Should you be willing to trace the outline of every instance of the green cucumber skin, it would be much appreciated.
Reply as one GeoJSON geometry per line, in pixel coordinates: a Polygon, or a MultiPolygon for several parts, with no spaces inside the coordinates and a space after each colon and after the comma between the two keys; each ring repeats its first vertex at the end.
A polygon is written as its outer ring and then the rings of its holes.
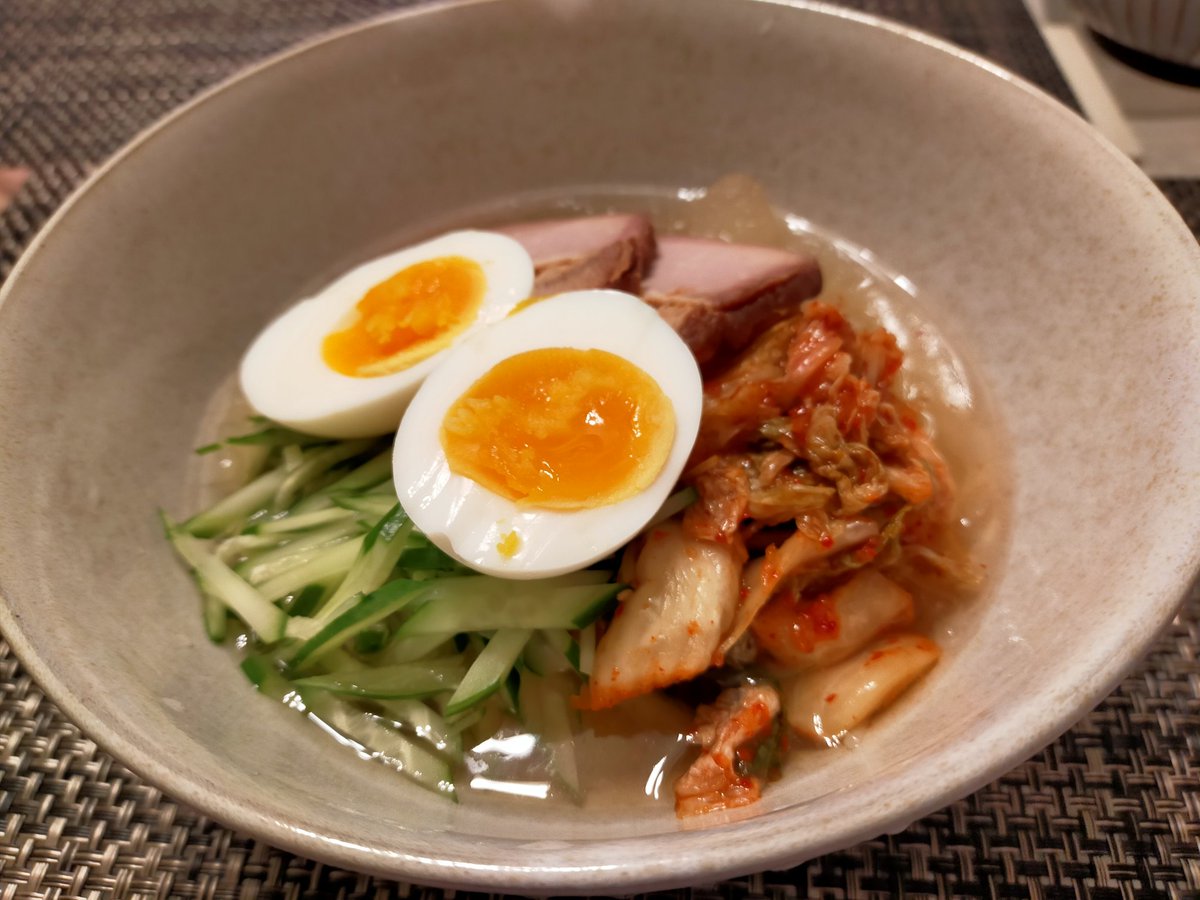
{"type": "Polygon", "coordinates": [[[505,627],[534,629],[581,628],[593,622],[609,609],[624,586],[619,584],[587,585],[556,589],[558,597],[530,599],[530,594],[511,590],[504,596],[466,595],[457,590],[450,593],[441,590],[444,581],[425,582],[433,586],[428,601],[397,630],[396,637],[407,637],[473,631],[490,631],[505,627]]]}
{"type": "Polygon", "coordinates": [[[163,520],[173,545],[179,555],[194,572],[194,576],[201,584],[204,592],[215,596],[256,632],[264,642],[271,643],[283,637],[287,616],[215,555],[203,540],[171,525],[164,515],[163,520]]]}
{"type": "Polygon", "coordinates": [[[306,663],[319,657],[322,651],[338,646],[356,634],[407,606],[422,591],[428,589],[428,583],[395,579],[368,595],[327,624],[314,636],[303,644],[289,662],[289,668],[295,672],[306,663]]]}
{"type": "Polygon", "coordinates": [[[335,545],[359,536],[362,532],[355,521],[330,524],[307,533],[277,547],[250,555],[246,560],[234,566],[235,570],[253,584],[263,584],[299,566],[310,563],[335,545]]]}
{"type": "Polygon", "coordinates": [[[392,462],[392,451],[389,447],[366,461],[329,486],[330,492],[364,492],[391,478],[393,469],[392,462]]]}
{"type": "Polygon", "coordinates": [[[203,612],[206,634],[211,641],[216,644],[223,644],[227,636],[228,630],[228,609],[218,598],[204,592],[203,599],[203,612]]]}
{"type": "Polygon", "coordinates": [[[342,582],[315,617],[321,621],[336,616],[345,603],[358,594],[365,595],[385,585],[405,547],[413,526],[398,502],[388,514],[363,538],[361,551],[342,582]]]}
{"type": "Polygon", "coordinates": [[[381,540],[386,543],[391,543],[405,527],[410,526],[407,530],[411,532],[411,522],[400,504],[396,503],[368,533],[364,540],[363,549],[364,553],[368,552],[375,546],[376,542],[381,540]]]}
{"type": "Polygon", "coordinates": [[[213,537],[229,529],[233,524],[242,522],[255,513],[268,509],[279,486],[285,478],[283,469],[274,469],[265,473],[204,511],[183,523],[182,530],[195,537],[202,538],[213,537]]]}
{"type": "Polygon", "coordinates": [[[396,770],[420,786],[453,801],[457,800],[452,771],[456,747],[461,754],[461,743],[445,724],[431,711],[408,722],[391,722],[378,715],[355,709],[342,701],[318,691],[307,691],[287,681],[268,657],[253,654],[242,661],[241,669],[260,692],[286,705],[314,715],[360,747],[362,753],[396,770]],[[400,731],[397,725],[402,725],[414,732],[411,738],[400,731]],[[299,707],[293,701],[299,697],[299,707]]]}
{"type": "Polygon", "coordinates": [[[457,803],[458,798],[454,781],[451,761],[418,737],[409,737],[381,716],[373,713],[361,712],[349,720],[323,716],[316,710],[317,715],[362,747],[375,760],[394,769],[422,787],[457,803]]]}
{"type": "Polygon", "coordinates": [[[283,509],[293,506],[297,498],[304,489],[339,463],[358,455],[371,447],[374,442],[370,440],[351,440],[320,446],[306,453],[298,466],[289,472],[277,490],[274,500],[275,509],[283,509]]]}
{"type": "Polygon", "coordinates": [[[292,539],[293,532],[308,531],[317,527],[353,519],[353,510],[338,508],[330,508],[299,515],[286,515],[260,523],[253,530],[258,535],[277,535],[281,540],[292,539]]]}
{"type": "Polygon", "coordinates": [[[394,721],[403,726],[425,741],[452,764],[456,765],[463,761],[464,751],[461,732],[450,727],[446,720],[426,704],[417,700],[402,699],[381,702],[384,713],[394,721]]]}
{"type": "Polygon", "coordinates": [[[324,690],[334,694],[376,699],[399,699],[427,697],[455,691],[467,671],[462,665],[409,663],[386,667],[366,668],[357,672],[338,672],[295,679],[296,687],[324,690]]]}
{"type": "Polygon", "coordinates": [[[296,691],[281,673],[274,659],[261,654],[254,654],[244,658],[240,666],[244,674],[259,691],[277,701],[286,702],[287,698],[296,691]]]}
{"type": "Polygon", "coordinates": [[[391,511],[393,502],[390,498],[379,496],[352,494],[330,494],[332,503],[338,508],[347,512],[361,514],[371,519],[373,524],[379,521],[391,511]]]}
{"type": "Polygon", "coordinates": [[[344,579],[361,553],[362,538],[351,538],[325,548],[321,554],[258,584],[258,589],[272,600],[297,592],[312,583],[325,583],[334,579],[344,579]]]}
{"type": "Polygon", "coordinates": [[[480,702],[503,685],[522,650],[532,634],[532,630],[521,628],[507,628],[498,631],[472,664],[456,690],[447,703],[443,713],[448,717],[460,713],[480,702]]]}

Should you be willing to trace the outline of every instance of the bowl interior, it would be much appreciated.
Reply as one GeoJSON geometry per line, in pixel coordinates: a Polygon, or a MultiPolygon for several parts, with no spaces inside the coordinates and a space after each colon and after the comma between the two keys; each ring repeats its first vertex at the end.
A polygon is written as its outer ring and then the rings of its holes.
{"type": "Polygon", "coordinates": [[[1069,113],[1017,81],[935,43],[831,11],[761,2],[618,0],[548,4],[534,0],[441,6],[381,21],[295,52],[199,100],[131,147],[59,215],[8,283],[0,319],[0,464],[2,628],[35,676],[85,731],[176,797],[277,844],[346,865],[435,883],[556,892],[662,886],[791,862],[906,822],[987,780],[1064,729],[1112,685],[1169,616],[1197,562],[1199,439],[1190,401],[1199,392],[1200,268],[1195,241],[1148,181],[1069,113]],[[678,824],[668,808],[538,809],[488,802],[450,806],[371,766],[354,764],[340,747],[248,687],[227,653],[204,639],[191,585],[159,535],[155,508],[187,513],[185,474],[203,413],[254,333],[285,304],[350,264],[484,204],[537,191],[568,194],[589,186],[668,188],[703,185],[732,170],[759,178],[777,204],[869,250],[916,285],[918,302],[968,361],[1007,447],[997,509],[1013,521],[1010,547],[941,666],[897,714],[879,721],[856,749],[789,772],[750,819],[699,829],[678,824]]]}

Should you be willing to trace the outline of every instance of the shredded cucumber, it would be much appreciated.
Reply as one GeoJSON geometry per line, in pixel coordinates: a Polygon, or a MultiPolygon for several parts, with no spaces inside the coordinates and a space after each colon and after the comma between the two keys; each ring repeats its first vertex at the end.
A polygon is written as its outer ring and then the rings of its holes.
{"type": "Polygon", "coordinates": [[[522,655],[523,666],[536,675],[543,676],[562,673],[575,669],[568,656],[574,642],[566,629],[548,629],[536,632],[526,646],[522,655]]]}
{"type": "Polygon", "coordinates": [[[234,569],[252,584],[260,584],[310,561],[318,556],[320,552],[360,534],[361,530],[357,522],[351,520],[334,523],[311,531],[283,544],[251,555],[234,569]]]}
{"type": "MultiPolygon", "coordinates": [[[[380,761],[429,789],[454,800],[453,768],[463,763],[464,748],[494,735],[503,722],[521,714],[553,748],[555,779],[572,796],[579,790],[570,737],[574,713],[568,701],[595,651],[595,620],[606,612],[623,586],[610,583],[612,573],[596,568],[542,580],[517,582],[475,574],[414,529],[397,500],[391,477],[391,448],[376,440],[328,441],[269,426],[214,446],[241,445],[262,452],[262,474],[179,527],[164,520],[168,538],[191,569],[200,588],[205,632],[216,642],[251,629],[242,669],[262,693],[316,718],[364,758],[380,761]]],[[[676,495],[666,502],[677,510],[691,500],[676,495]]]]}
{"type": "Polygon", "coordinates": [[[286,541],[288,537],[281,535],[264,535],[243,533],[220,540],[215,547],[215,551],[218,557],[228,564],[232,564],[252,554],[276,548],[286,541]]]}
{"type": "Polygon", "coordinates": [[[358,745],[359,754],[387,765],[426,788],[441,794],[449,799],[457,799],[453,778],[451,761],[423,739],[406,734],[405,724],[388,719],[375,713],[363,711],[346,703],[326,697],[310,706],[310,710],[327,724],[358,745]]]}
{"type": "Polygon", "coordinates": [[[352,514],[358,513],[372,519],[377,520],[387,514],[395,504],[395,496],[368,494],[330,494],[331,502],[344,512],[352,514]]]}
{"type": "Polygon", "coordinates": [[[183,529],[195,537],[212,537],[244,521],[250,516],[269,507],[279,487],[286,477],[286,473],[281,467],[265,473],[217,503],[209,509],[184,523],[183,529]]]}
{"type": "Polygon", "coordinates": [[[362,452],[372,445],[373,441],[360,440],[341,442],[310,451],[305,455],[300,463],[290,470],[278,487],[274,500],[274,506],[279,509],[289,507],[302,488],[340,462],[355,456],[362,452]]]}
{"type": "Polygon", "coordinates": [[[316,634],[301,645],[289,661],[290,668],[298,671],[306,662],[319,658],[322,653],[336,648],[359,632],[401,610],[428,587],[426,583],[412,581],[394,580],[365,597],[322,627],[316,634]]]}
{"type": "Polygon", "coordinates": [[[215,643],[223,643],[228,633],[229,610],[220,598],[204,591],[202,582],[197,578],[197,583],[203,595],[203,612],[206,635],[215,643]]]}
{"type": "Polygon", "coordinates": [[[418,737],[426,741],[437,751],[448,758],[452,762],[458,762],[462,759],[463,750],[460,730],[453,729],[442,716],[423,703],[411,700],[390,700],[380,704],[387,716],[406,730],[410,730],[418,737]]]}
{"type": "Polygon", "coordinates": [[[436,655],[451,647],[451,641],[444,635],[428,635],[417,637],[394,639],[394,637],[379,651],[375,661],[379,664],[397,664],[416,660],[436,655]]]}
{"type": "Polygon", "coordinates": [[[466,671],[460,659],[454,658],[425,663],[408,663],[376,668],[365,667],[353,672],[342,671],[296,679],[296,686],[326,690],[332,693],[377,699],[424,697],[451,692],[457,688],[466,671]]]}
{"type": "Polygon", "coordinates": [[[457,714],[480,702],[503,685],[531,634],[530,629],[518,628],[507,628],[498,630],[476,659],[447,703],[444,712],[448,717],[457,714]]]}
{"type": "Polygon", "coordinates": [[[283,637],[286,615],[273,605],[258,591],[224,563],[200,540],[165,522],[168,533],[177,551],[193,570],[206,593],[220,601],[240,617],[266,642],[273,642],[283,637]]]}
{"type": "Polygon", "coordinates": [[[469,631],[490,631],[503,628],[546,629],[578,628],[588,625],[608,609],[623,586],[611,584],[558,585],[552,578],[542,582],[525,582],[519,591],[513,589],[512,583],[486,576],[468,576],[430,581],[427,602],[397,629],[397,636],[408,637],[469,631]]]}
{"type": "Polygon", "coordinates": [[[329,508],[296,515],[289,515],[258,524],[255,531],[259,535],[275,535],[307,530],[318,526],[350,520],[354,518],[353,510],[338,508],[329,508]]]}
{"type": "Polygon", "coordinates": [[[353,538],[348,540],[328,545],[305,560],[258,584],[259,590],[269,599],[278,599],[301,590],[314,583],[327,584],[344,579],[359,556],[363,540],[353,538]]]}
{"type": "Polygon", "coordinates": [[[358,494],[390,479],[392,470],[391,451],[389,447],[344,475],[298,501],[291,509],[292,514],[296,515],[327,508],[334,505],[334,497],[358,494]]]}
{"type": "Polygon", "coordinates": [[[576,712],[571,708],[568,699],[568,684],[561,674],[547,677],[528,675],[521,678],[520,695],[521,714],[526,725],[550,751],[555,780],[576,802],[582,798],[574,741],[576,712]]]}
{"type": "Polygon", "coordinates": [[[356,559],[344,580],[316,617],[321,620],[323,612],[332,617],[340,611],[344,602],[356,595],[369,593],[379,587],[386,581],[403,552],[408,534],[413,528],[401,506],[397,503],[363,539],[361,553],[356,559]]]}

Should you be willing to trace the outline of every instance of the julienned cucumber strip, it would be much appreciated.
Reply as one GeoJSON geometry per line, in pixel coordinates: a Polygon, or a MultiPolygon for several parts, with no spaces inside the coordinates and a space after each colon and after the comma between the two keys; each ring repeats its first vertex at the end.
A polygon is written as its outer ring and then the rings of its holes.
{"type": "Polygon", "coordinates": [[[502,690],[498,692],[500,696],[506,699],[509,713],[520,717],[520,701],[519,690],[521,679],[520,674],[514,666],[509,671],[502,684],[502,690]]]}
{"type": "Polygon", "coordinates": [[[433,545],[409,547],[404,550],[399,559],[397,565],[401,568],[413,572],[449,572],[468,573],[469,569],[433,545]]]}
{"type": "Polygon", "coordinates": [[[330,492],[355,492],[364,491],[375,486],[391,477],[393,469],[392,450],[389,446],[329,486],[330,492]]]}
{"type": "Polygon", "coordinates": [[[330,508],[299,515],[290,515],[260,523],[254,529],[258,535],[276,535],[287,537],[293,532],[311,529],[320,526],[353,519],[354,515],[350,509],[330,508]]]}
{"type": "Polygon", "coordinates": [[[435,750],[422,739],[404,734],[401,725],[376,714],[362,711],[332,697],[322,697],[318,694],[304,696],[310,711],[327,724],[360,747],[360,755],[379,761],[407,776],[422,786],[451,799],[457,799],[450,760],[435,750]]]}
{"type": "Polygon", "coordinates": [[[271,643],[283,637],[287,616],[213,554],[203,542],[173,526],[163,518],[167,533],[180,556],[192,567],[206,592],[222,602],[252,628],[263,642],[271,643]]]}
{"type": "Polygon", "coordinates": [[[396,638],[473,631],[491,631],[503,628],[543,629],[550,628],[579,628],[590,624],[608,609],[624,586],[619,584],[559,586],[550,583],[524,582],[518,587],[507,581],[498,586],[488,583],[501,580],[482,576],[434,580],[423,583],[430,587],[427,602],[396,630],[396,638]]]}
{"type": "Polygon", "coordinates": [[[408,537],[412,530],[412,525],[403,509],[399,503],[395,503],[386,515],[371,530],[367,535],[364,542],[364,552],[370,551],[379,543],[397,543],[402,550],[406,545],[408,537]]]}
{"type": "Polygon", "coordinates": [[[308,451],[300,465],[290,471],[277,490],[274,507],[282,509],[291,506],[303,487],[338,463],[364,452],[375,442],[371,440],[352,440],[340,442],[308,451]]]}
{"type": "Polygon", "coordinates": [[[270,506],[276,492],[286,476],[285,470],[281,467],[266,472],[206,510],[183,523],[182,529],[195,537],[211,537],[229,529],[233,525],[242,523],[247,517],[270,506]]]}
{"type": "Polygon", "coordinates": [[[456,658],[424,663],[409,663],[350,672],[337,672],[297,679],[294,683],[299,687],[325,690],[332,693],[377,699],[390,699],[426,697],[456,689],[466,672],[464,665],[456,658]]]}
{"type": "Polygon", "coordinates": [[[352,640],[352,647],[355,654],[361,656],[369,656],[377,653],[390,641],[391,634],[390,630],[385,622],[379,622],[369,628],[357,633],[352,640]]]}
{"type": "Polygon", "coordinates": [[[462,759],[463,751],[461,735],[447,724],[446,720],[427,705],[418,700],[400,700],[386,701],[381,704],[385,715],[423,739],[452,762],[457,762],[462,759]]]}
{"type": "Polygon", "coordinates": [[[309,584],[294,595],[291,604],[286,610],[290,616],[310,616],[318,607],[325,593],[324,587],[319,584],[309,584]]]}
{"type": "Polygon", "coordinates": [[[223,643],[226,637],[228,629],[228,609],[220,599],[210,594],[203,593],[203,613],[206,633],[210,640],[218,644],[223,643]]]}
{"type": "Polygon", "coordinates": [[[423,714],[415,708],[408,710],[415,714],[407,721],[396,721],[357,709],[336,698],[315,690],[306,691],[288,682],[278,670],[272,660],[262,655],[251,655],[242,662],[243,671],[262,693],[313,715],[354,743],[360,756],[378,760],[401,772],[421,785],[451,799],[455,798],[451,764],[461,753],[461,742],[435,713],[413,700],[415,705],[427,709],[423,714]],[[402,728],[411,731],[414,736],[404,735],[402,728]]]}
{"type": "Polygon", "coordinates": [[[449,732],[459,737],[461,743],[461,734],[483,719],[486,713],[486,705],[482,704],[470,708],[456,716],[446,718],[446,725],[449,732]]]}
{"type": "Polygon", "coordinates": [[[287,539],[287,535],[265,535],[242,533],[218,541],[214,549],[217,556],[231,566],[236,561],[253,553],[263,552],[276,548],[287,539]]]}
{"type": "Polygon", "coordinates": [[[303,643],[289,661],[289,671],[298,671],[307,663],[319,658],[323,653],[339,646],[354,635],[402,609],[429,587],[429,583],[405,580],[393,580],[363,598],[324,626],[312,637],[303,643]]]}
{"type": "Polygon", "coordinates": [[[321,661],[322,668],[348,675],[370,669],[370,665],[350,653],[342,647],[336,647],[322,654],[321,661]]]}
{"type": "Polygon", "coordinates": [[[321,438],[295,431],[282,426],[273,425],[254,432],[235,436],[228,438],[224,441],[210,446],[215,447],[226,445],[241,446],[246,445],[263,445],[271,447],[281,447],[288,444],[311,445],[322,443],[327,443],[329,439],[321,438]]]}
{"type": "Polygon", "coordinates": [[[520,687],[521,714],[526,727],[539,737],[540,742],[550,751],[554,773],[558,782],[574,800],[579,801],[582,797],[574,744],[574,726],[575,712],[570,708],[569,696],[574,693],[574,677],[561,675],[542,677],[530,674],[522,677],[520,687]]]}
{"type": "Polygon", "coordinates": [[[472,664],[443,711],[445,716],[454,716],[481,701],[501,687],[531,635],[531,630],[526,628],[503,628],[497,631],[472,664]]]}
{"type": "Polygon", "coordinates": [[[268,656],[260,654],[256,654],[245,657],[241,664],[242,671],[261,693],[283,702],[295,691],[291,684],[283,676],[279,670],[274,659],[268,656]]]}
{"type": "Polygon", "coordinates": [[[332,494],[331,499],[337,508],[348,514],[358,513],[376,522],[388,513],[395,504],[395,496],[389,497],[384,495],[364,494],[332,494]]]}
{"type": "Polygon", "coordinates": [[[297,592],[314,583],[329,584],[344,579],[353,566],[361,551],[362,539],[352,538],[327,547],[318,555],[261,583],[257,587],[265,596],[272,600],[297,592]]]}
{"type": "Polygon", "coordinates": [[[431,655],[436,651],[443,648],[449,651],[453,650],[448,637],[444,635],[429,635],[417,637],[393,639],[380,651],[375,661],[381,664],[397,664],[419,660],[431,655]]]}
{"type": "Polygon", "coordinates": [[[333,497],[344,494],[359,493],[389,479],[392,472],[391,450],[387,449],[373,457],[355,469],[316,492],[302,499],[292,507],[291,514],[296,515],[333,506],[333,497]]]}
{"type": "Polygon", "coordinates": [[[285,544],[253,555],[235,567],[236,571],[253,584],[260,584],[297,566],[309,562],[334,545],[360,534],[361,529],[357,522],[352,520],[330,524],[299,536],[285,544]]]}
{"type": "Polygon", "coordinates": [[[521,657],[525,667],[535,675],[543,676],[573,671],[573,667],[566,654],[572,642],[566,629],[544,629],[536,632],[525,647],[521,657]]]}
{"type": "Polygon", "coordinates": [[[408,534],[412,529],[412,524],[398,502],[389,512],[363,539],[361,555],[357,558],[343,581],[315,618],[322,619],[323,615],[336,615],[344,601],[358,594],[366,594],[381,586],[387,580],[404,550],[408,534]]]}

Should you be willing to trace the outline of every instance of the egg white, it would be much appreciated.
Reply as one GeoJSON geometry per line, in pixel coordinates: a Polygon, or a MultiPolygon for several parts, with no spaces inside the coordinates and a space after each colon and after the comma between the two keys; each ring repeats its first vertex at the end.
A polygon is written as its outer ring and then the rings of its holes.
{"type": "Polygon", "coordinates": [[[504,235],[479,231],[457,231],[370,261],[339,277],[313,297],[298,303],[267,326],[259,335],[241,361],[240,380],[243,392],[254,409],[272,420],[304,432],[327,437],[350,438],[384,434],[394,429],[418,387],[447,351],[443,350],[401,371],[377,377],[355,377],[336,372],[322,359],[322,342],[327,335],[342,328],[343,320],[372,287],[413,264],[440,257],[460,256],[473,260],[482,268],[486,285],[478,317],[456,341],[504,317],[532,292],[534,273],[532,260],[520,244],[504,235]]]}
{"type": "Polygon", "coordinates": [[[639,298],[618,291],[593,290],[568,293],[540,302],[462,342],[446,353],[413,399],[396,435],[392,469],[400,502],[416,526],[439,548],[477,571],[514,579],[546,577],[579,569],[606,556],[635,536],[655,514],[678,480],[698,434],[702,403],[701,377],[693,355],[673,329],[639,298]],[[448,408],[477,380],[502,360],[530,350],[549,347],[604,350],[629,360],[653,378],[671,402],[675,417],[675,435],[665,466],[647,489],[630,499],[592,509],[563,511],[521,506],[450,470],[440,439],[440,429],[448,408]],[[500,553],[496,545],[512,530],[519,536],[519,548],[510,558],[500,553]]]}

